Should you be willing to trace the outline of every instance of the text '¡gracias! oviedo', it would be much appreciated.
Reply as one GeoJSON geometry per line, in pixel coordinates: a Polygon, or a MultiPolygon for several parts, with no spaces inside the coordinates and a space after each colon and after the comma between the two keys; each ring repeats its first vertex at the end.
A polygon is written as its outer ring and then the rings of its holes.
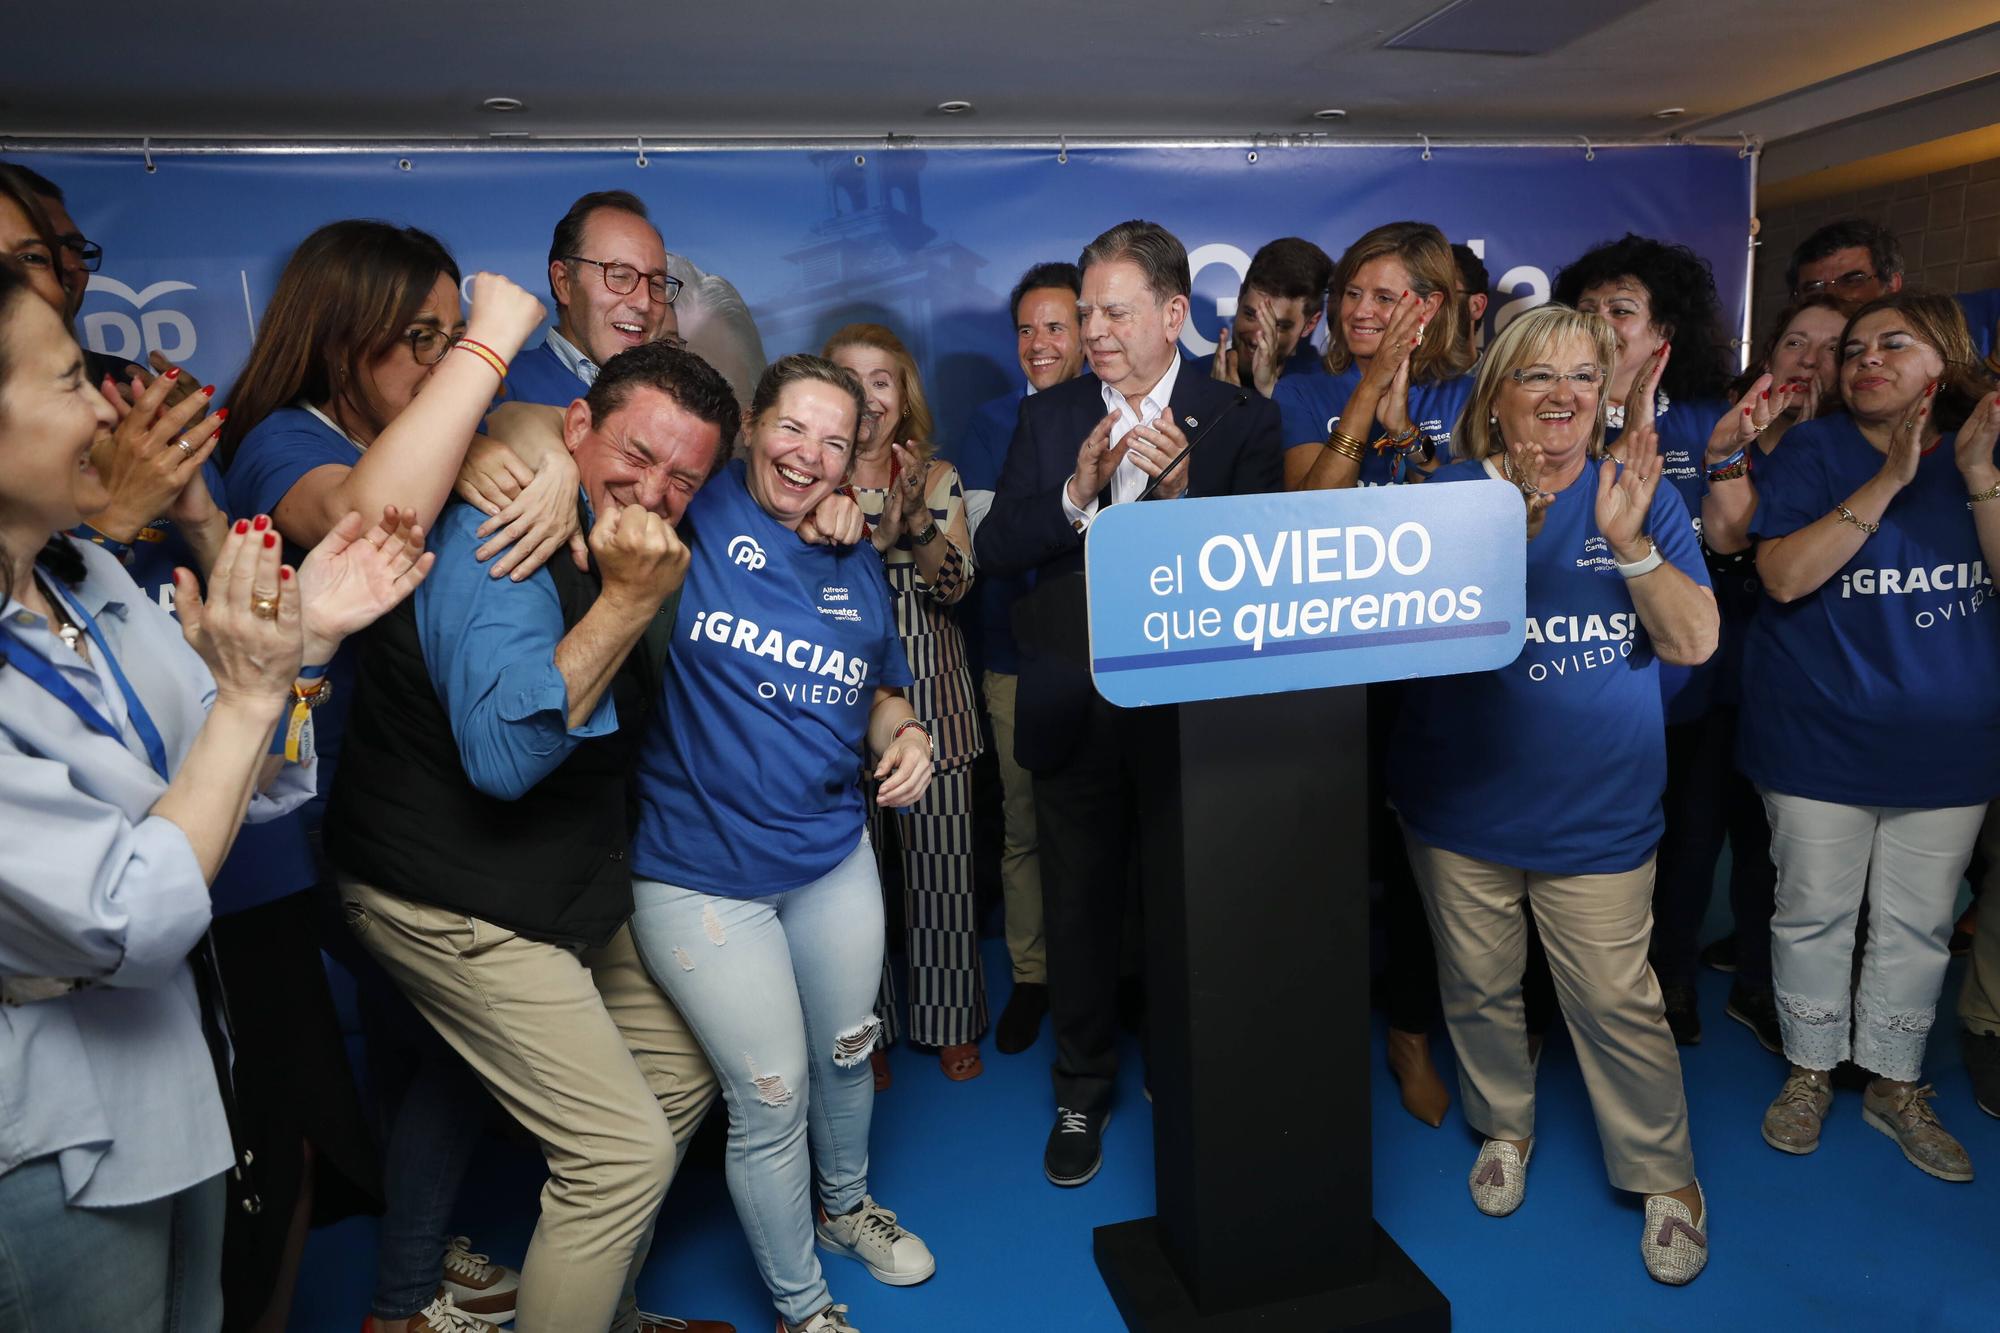
{"type": "MultiPolygon", "coordinates": [[[[1161,650],[1229,638],[1260,652],[1268,642],[1473,621],[1480,616],[1484,590],[1476,585],[1429,590],[1359,591],[1243,603],[1226,620],[1220,607],[1155,610],[1143,612],[1143,637],[1161,650]]],[[[1422,574],[1432,560],[1430,531],[1417,522],[1403,522],[1385,534],[1377,527],[1358,525],[1281,530],[1264,536],[1223,534],[1208,538],[1195,556],[1195,574],[1212,592],[1229,593],[1248,580],[1260,587],[1353,584],[1381,577],[1385,570],[1403,578],[1422,574]]],[[[1157,597],[1175,597],[1186,593],[1185,555],[1152,569],[1147,582],[1157,597]]]]}

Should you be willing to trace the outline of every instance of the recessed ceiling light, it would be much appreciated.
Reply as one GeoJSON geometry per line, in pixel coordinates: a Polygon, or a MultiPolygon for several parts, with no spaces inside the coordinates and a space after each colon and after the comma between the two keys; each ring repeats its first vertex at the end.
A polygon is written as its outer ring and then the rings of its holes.
{"type": "Polygon", "coordinates": [[[958,115],[970,113],[975,109],[970,101],[954,99],[945,101],[938,104],[935,109],[940,113],[947,115],[958,115]]]}
{"type": "Polygon", "coordinates": [[[1677,118],[1685,114],[1686,109],[1682,107],[1668,107],[1652,112],[1652,118],[1658,120],[1669,120],[1677,118]]]}
{"type": "Polygon", "coordinates": [[[488,111],[502,113],[516,112],[524,109],[524,104],[519,98],[501,96],[484,99],[481,104],[482,108],[488,111]]]}
{"type": "Polygon", "coordinates": [[[1312,113],[1314,119],[1325,121],[1331,121],[1345,119],[1348,113],[1345,109],[1335,108],[1324,108],[1312,113]]]}

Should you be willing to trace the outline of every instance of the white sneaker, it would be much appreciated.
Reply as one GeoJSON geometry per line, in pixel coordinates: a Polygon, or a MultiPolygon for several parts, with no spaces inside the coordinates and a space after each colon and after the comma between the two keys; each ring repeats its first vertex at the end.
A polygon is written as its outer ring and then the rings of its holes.
{"type": "Polygon", "coordinates": [[[471,1252],[469,1237],[459,1236],[452,1239],[444,1258],[443,1277],[438,1294],[452,1300],[456,1312],[492,1324],[506,1323],[515,1317],[520,1277],[518,1271],[492,1263],[486,1254],[471,1252]]]}
{"type": "Polygon", "coordinates": [[[830,1306],[816,1314],[804,1324],[794,1328],[781,1318],[778,1322],[776,1333],[861,1333],[858,1329],[847,1320],[849,1307],[837,1304],[830,1306]]]}
{"type": "Polygon", "coordinates": [[[919,1284],[933,1275],[937,1262],[923,1241],[899,1225],[895,1215],[865,1195],[860,1208],[839,1217],[828,1217],[822,1208],[816,1233],[822,1249],[863,1262],[875,1278],[888,1285],[903,1286],[919,1284]]]}
{"type": "Polygon", "coordinates": [[[1523,1157],[1509,1142],[1488,1139],[1482,1147],[1468,1181],[1473,1200],[1480,1211],[1490,1216],[1505,1216],[1518,1209],[1524,1197],[1526,1168],[1534,1146],[1531,1139],[1527,1157],[1523,1157]]]}
{"type": "Polygon", "coordinates": [[[1697,1182],[1697,1192],[1701,1210],[1699,1226],[1684,1203],[1667,1195],[1652,1195],[1645,1200],[1645,1227],[1641,1240],[1642,1257],[1649,1274],[1658,1281],[1672,1285],[1683,1285],[1693,1280],[1705,1267],[1708,1256],[1707,1230],[1709,1223],[1705,1199],[1697,1182]]]}

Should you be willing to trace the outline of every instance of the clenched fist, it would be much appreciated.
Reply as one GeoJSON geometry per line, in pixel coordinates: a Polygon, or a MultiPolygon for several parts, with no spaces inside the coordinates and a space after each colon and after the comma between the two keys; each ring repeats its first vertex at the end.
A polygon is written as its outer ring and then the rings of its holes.
{"type": "Polygon", "coordinates": [[[603,596],[648,618],[682,585],[690,560],[690,552],[666,520],[639,505],[627,505],[622,510],[611,506],[598,518],[589,536],[589,546],[603,580],[603,596]]]}

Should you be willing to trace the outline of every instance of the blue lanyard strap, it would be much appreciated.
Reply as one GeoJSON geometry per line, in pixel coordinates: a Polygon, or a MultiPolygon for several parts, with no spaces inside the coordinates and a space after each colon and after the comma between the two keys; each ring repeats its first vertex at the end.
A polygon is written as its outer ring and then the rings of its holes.
{"type": "MultiPolygon", "coordinates": [[[[89,728],[123,744],[121,730],[78,692],[57,667],[8,630],[0,638],[0,653],[17,669],[64,704],[89,728]]],[[[161,734],[113,654],[94,618],[72,598],[58,590],[65,607],[86,629],[126,701],[128,720],[143,746],[151,766],[163,781],[168,779],[167,755],[161,734]]]]}

